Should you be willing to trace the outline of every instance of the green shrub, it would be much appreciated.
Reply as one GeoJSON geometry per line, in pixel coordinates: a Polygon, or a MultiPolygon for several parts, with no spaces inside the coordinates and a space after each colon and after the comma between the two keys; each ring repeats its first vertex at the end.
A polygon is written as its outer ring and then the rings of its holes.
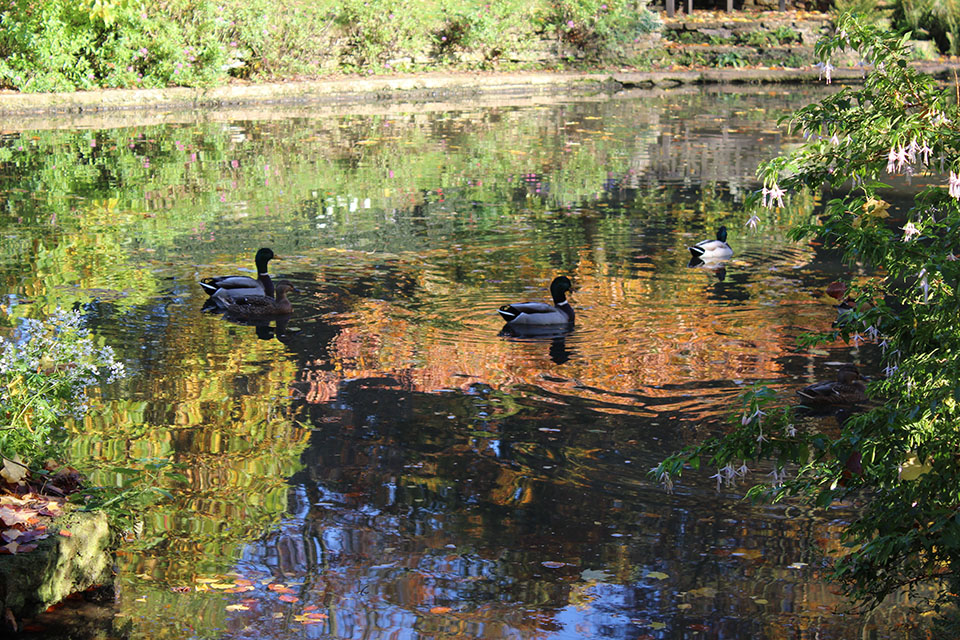
{"type": "Polygon", "coordinates": [[[657,30],[660,25],[658,18],[643,7],[637,8],[634,2],[623,0],[557,0],[547,11],[545,22],[547,27],[555,29],[563,41],[574,47],[587,57],[599,59],[620,57],[622,44],[632,41],[641,35],[657,30]]]}
{"type": "Polygon", "coordinates": [[[163,6],[127,0],[77,2],[73,0],[16,0],[0,16],[4,28],[0,32],[0,85],[29,92],[58,91],[104,87],[156,87],[172,85],[195,86],[209,84],[225,77],[228,55],[222,41],[229,19],[214,3],[203,0],[172,0],[163,6]]]}
{"type": "Polygon", "coordinates": [[[719,68],[728,67],[740,68],[747,65],[747,60],[740,51],[730,51],[716,55],[713,62],[714,66],[719,68]]]}
{"type": "Polygon", "coordinates": [[[62,445],[65,437],[64,422],[67,418],[82,416],[91,404],[86,389],[104,379],[113,379],[124,374],[124,365],[116,360],[110,347],[98,348],[90,335],[83,330],[79,313],[59,311],[46,321],[26,319],[19,326],[17,340],[0,339],[0,457],[19,460],[28,467],[39,465],[49,458],[63,459],[62,445]]]}
{"type": "Polygon", "coordinates": [[[894,13],[894,20],[898,26],[927,35],[936,42],[938,49],[942,52],[957,56],[960,51],[960,0],[899,0],[894,13]]]}

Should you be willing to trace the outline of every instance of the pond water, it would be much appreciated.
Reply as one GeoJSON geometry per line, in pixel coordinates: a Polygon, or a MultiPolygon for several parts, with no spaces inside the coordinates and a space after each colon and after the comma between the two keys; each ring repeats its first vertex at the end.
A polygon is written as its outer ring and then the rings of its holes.
{"type": "Polygon", "coordinates": [[[39,122],[3,132],[0,141],[0,317],[6,327],[61,307],[81,309],[90,328],[118,351],[131,375],[102,391],[103,410],[77,424],[73,456],[102,485],[130,482],[124,470],[171,462],[184,478],[161,477],[172,498],[146,497],[129,511],[117,560],[116,602],[46,620],[47,637],[210,638],[899,638],[910,619],[899,602],[863,616],[852,613],[826,576],[825,554],[835,552],[853,504],[813,513],[790,505],[753,506],[701,474],[686,477],[670,495],[647,476],[651,467],[677,448],[723,429],[746,385],[767,380],[788,402],[798,387],[834,374],[836,363],[866,359],[862,351],[839,343],[810,353],[794,346],[799,333],[828,329],[836,316],[823,287],[849,269],[815,245],[790,243],[787,228],[817,210],[813,199],[770,213],[751,231],[741,206],[759,162],[798,142],[775,122],[819,94],[804,87],[749,91],[638,92],[584,97],[494,99],[466,104],[373,105],[128,116],[123,119],[39,122]],[[254,270],[253,253],[265,245],[277,253],[270,272],[296,285],[290,321],[252,327],[202,312],[201,276],[254,270]],[[505,336],[496,308],[511,301],[548,299],[548,282],[560,273],[573,279],[577,326],[565,336],[505,336]],[[722,271],[688,267],[688,245],[712,236],[725,223],[735,255],[722,271]]]}

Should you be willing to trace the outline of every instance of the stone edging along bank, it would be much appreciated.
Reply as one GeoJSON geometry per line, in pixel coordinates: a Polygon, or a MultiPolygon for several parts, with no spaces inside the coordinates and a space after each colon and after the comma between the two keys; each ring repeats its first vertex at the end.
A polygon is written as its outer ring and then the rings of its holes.
{"type": "MultiPolygon", "coordinates": [[[[553,72],[497,73],[430,73],[405,76],[375,77],[340,77],[335,79],[255,84],[236,84],[207,88],[125,89],[39,94],[0,92],[0,114],[42,114],[103,112],[126,110],[215,108],[230,105],[320,103],[364,103],[394,100],[427,101],[474,95],[526,95],[600,91],[613,92],[629,88],[666,88],[684,85],[751,83],[790,83],[819,81],[819,71],[813,67],[792,69],[711,69],[644,72],[632,71],[584,73],[553,72]]],[[[952,80],[954,67],[946,64],[926,64],[923,68],[934,76],[952,80]]],[[[833,72],[834,81],[857,81],[863,75],[859,69],[838,69],[833,72]]]]}

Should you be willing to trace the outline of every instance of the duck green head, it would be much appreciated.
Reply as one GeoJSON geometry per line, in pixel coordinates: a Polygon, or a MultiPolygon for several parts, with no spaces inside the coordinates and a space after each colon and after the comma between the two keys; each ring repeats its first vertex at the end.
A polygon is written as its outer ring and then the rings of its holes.
{"type": "Polygon", "coordinates": [[[557,276],[552,282],[550,286],[551,295],[556,303],[565,300],[565,294],[570,291],[572,291],[572,282],[567,276],[557,276]]]}
{"type": "Polygon", "coordinates": [[[716,239],[722,242],[726,242],[727,236],[727,228],[722,225],[717,231],[716,239]]]}
{"type": "Polygon", "coordinates": [[[267,263],[276,257],[273,251],[269,248],[262,248],[257,251],[255,258],[255,262],[259,272],[263,273],[267,271],[267,263]]]}

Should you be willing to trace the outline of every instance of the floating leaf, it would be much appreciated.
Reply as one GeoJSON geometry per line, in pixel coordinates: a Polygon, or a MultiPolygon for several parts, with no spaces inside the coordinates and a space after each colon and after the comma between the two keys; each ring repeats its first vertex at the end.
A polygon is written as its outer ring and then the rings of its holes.
{"type": "Polygon", "coordinates": [[[249,607],[243,604],[232,604],[225,607],[226,611],[244,611],[249,610],[249,607]]]}
{"type": "Polygon", "coordinates": [[[665,573],[657,571],[651,571],[643,577],[655,579],[660,580],[668,579],[669,575],[665,573]]]}
{"type": "Polygon", "coordinates": [[[430,613],[439,614],[449,613],[452,609],[450,607],[442,606],[436,606],[430,609],[430,613]]]}
{"type": "Polygon", "coordinates": [[[298,597],[285,593],[281,595],[280,594],[279,599],[284,602],[293,603],[299,601],[298,597]]]}

